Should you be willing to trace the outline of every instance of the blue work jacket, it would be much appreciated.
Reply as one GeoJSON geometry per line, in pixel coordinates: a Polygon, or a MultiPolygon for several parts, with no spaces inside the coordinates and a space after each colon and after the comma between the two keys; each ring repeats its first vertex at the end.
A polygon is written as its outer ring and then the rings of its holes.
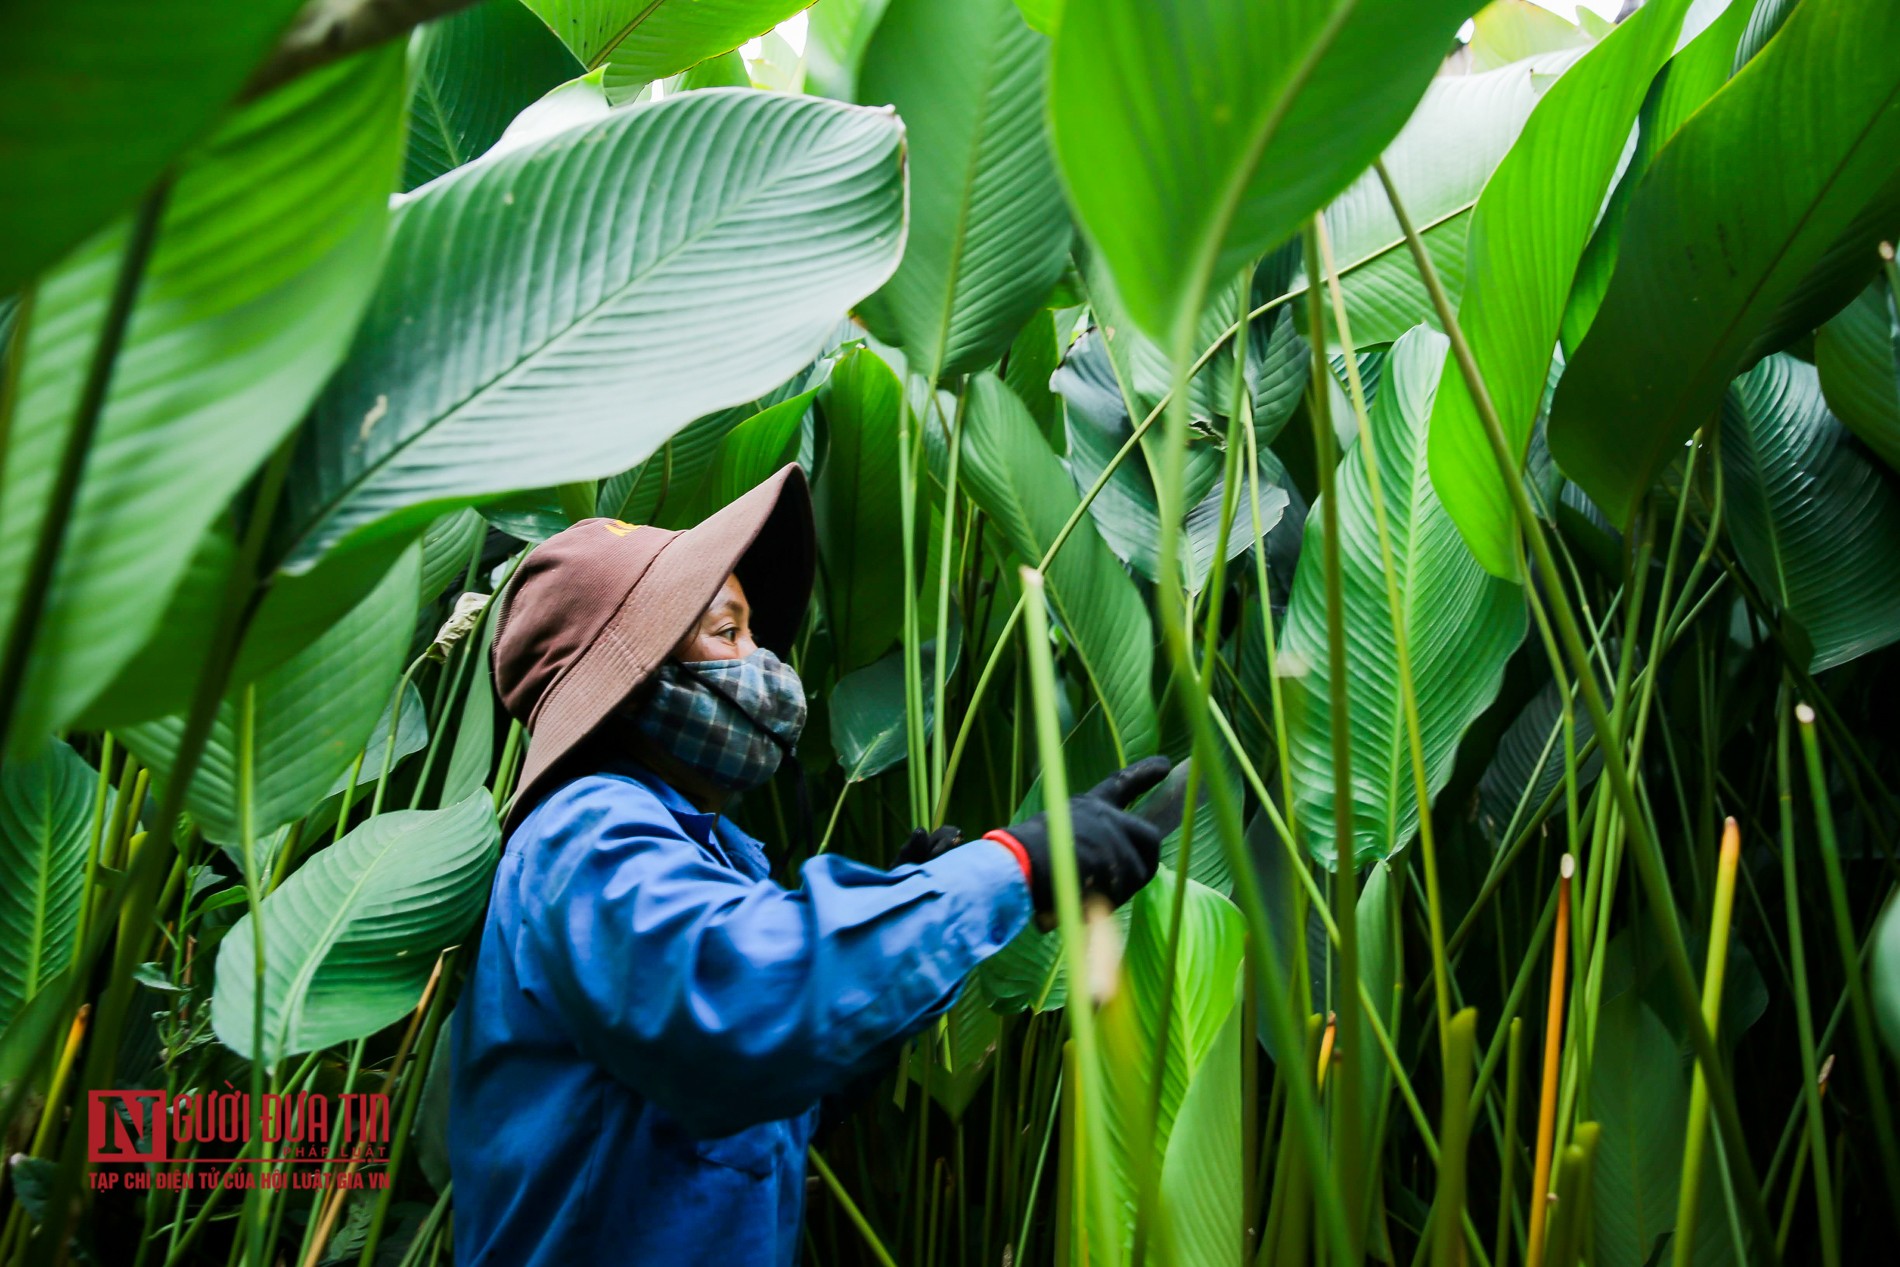
{"type": "Polygon", "coordinates": [[[1020,931],[1031,907],[1020,866],[1007,850],[977,841],[925,864],[886,871],[827,854],[807,862],[797,891],[772,883],[761,845],[719,816],[701,813],[651,772],[629,766],[572,780],[546,797],[513,833],[498,868],[478,958],[454,1015],[450,1144],[458,1267],[580,1267],[792,1264],[797,1251],[807,1151],[818,1100],[869,1072],[952,1002],[969,971],[1020,931]]]}

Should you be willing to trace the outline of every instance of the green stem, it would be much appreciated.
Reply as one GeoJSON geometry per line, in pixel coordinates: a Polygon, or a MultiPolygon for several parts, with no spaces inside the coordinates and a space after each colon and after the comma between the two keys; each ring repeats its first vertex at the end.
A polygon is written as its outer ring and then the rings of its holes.
{"type": "Polygon", "coordinates": [[[1477,1016],[1476,1010],[1467,1007],[1455,1016],[1442,1034],[1442,1048],[1446,1057],[1442,1119],[1433,1246],[1433,1267],[1463,1267],[1461,1231],[1466,1209],[1467,1152],[1472,1102],[1470,1096],[1477,1016]],[[1456,1223],[1445,1215],[1456,1212],[1456,1223]]]}
{"type": "MultiPolygon", "coordinates": [[[[1332,902],[1340,935],[1337,951],[1337,981],[1359,982],[1357,923],[1356,840],[1352,775],[1349,669],[1346,654],[1342,561],[1338,510],[1337,455],[1329,402],[1331,380],[1323,336],[1313,338],[1308,403],[1315,443],[1326,616],[1329,734],[1332,758],[1335,860],[1332,902]]],[[[1334,1150],[1346,1220],[1346,1242],[1335,1247],[1350,1267],[1361,1262],[1364,1200],[1368,1188],[1362,1173],[1361,1088],[1357,1077],[1340,1077],[1334,1093],[1334,1150]]],[[[1348,1062],[1360,1059],[1358,1011],[1350,1006],[1336,1007],[1336,1049],[1348,1062]]],[[[1316,218],[1308,224],[1304,237],[1307,274],[1316,278],[1322,275],[1316,218]]],[[[1308,329],[1323,332],[1323,306],[1318,288],[1308,290],[1308,329]]],[[[1342,984],[1335,995],[1340,998],[1348,987],[1342,984]]],[[[1421,820],[1429,810],[1421,804],[1421,820]]]]}
{"type": "Polygon", "coordinates": [[[1859,962],[1825,773],[1815,731],[1815,713],[1805,702],[1794,709],[1808,775],[1822,862],[1854,1025],[1858,1061],[1866,1087],[1884,1175],[1889,1191],[1890,1209],[1900,1209],[1900,1149],[1896,1145],[1888,1095],[1876,1044],[1873,1014],[1859,962]]]}
{"type": "Polygon", "coordinates": [[[450,980],[457,955],[455,947],[443,952],[439,983],[430,1001],[429,1014],[419,1041],[404,1071],[403,1098],[391,1143],[385,1171],[388,1182],[378,1193],[359,1261],[359,1267],[372,1267],[413,1127],[422,1089],[430,1071],[441,1029],[450,1010],[450,980]]]}
{"type": "Polygon", "coordinates": [[[903,562],[903,659],[905,684],[906,774],[910,798],[909,815],[913,822],[922,822],[928,802],[927,750],[923,726],[923,701],[920,624],[917,599],[916,546],[917,489],[921,480],[920,461],[923,421],[912,409],[908,384],[902,394],[898,451],[903,562]]]}
{"type": "Polygon", "coordinates": [[[1103,1243],[1090,1245],[1104,1263],[1113,1264],[1119,1257],[1120,1240],[1110,1180],[1105,1095],[1095,1028],[1094,1004],[1089,996],[1088,956],[1075,851],[1053,661],[1049,645],[1043,583],[1040,574],[1025,567],[1021,574],[1026,606],[1025,633],[1051,857],[1053,888],[1069,990],[1066,1012],[1075,1046],[1078,1075],[1076,1087],[1080,1110],[1077,1137],[1080,1149],[1074,1172],[1090,1197],[1094,1225],[1103,1243]]]}
{"type": "Polygon", "coordinates": [[[1610,717],[1567,595],[1556,580],[1559,575],[1542,527],[1530,508],[1515,458],[1474,356],[1430,258],[1382,162],[1374,162],[1377,171],[1474,400],[1504,486],[1540,574],[1549,581],[1548,594],[1564,648],[1571,661],[1592,722],[1602,739],[1605,752],[1604,774],[1624,819],[1650,914],[1662,944],[1667,975],[1686,1023],[1697,1061],[1704,1070],[1725,1148],[1737,1174],[1754,1253],[1768,1254],[1774,1240],[1732,1089],[1713,1039],[1700,1014],[1700,999],[1658,845],[1641,810],[1624,763],[1615,757],[1624,751],[1620,733],[1610,717]]]}
{"type": "MultiPolygon", "coordinates": [[[[1718,1030],[1734,900],[1736,869],[1740,850],[1739,827],[1731,817],[1726,824],[1717,878],[1706,962],[1703,1007],[1705,1020],[1712,1030],[1718,1030]]],[[[1693,1259],[1694,1234],[1708,1119],[1707,1086],[1698,1069],[1693,1082],[1678,1200],[1678,1212],[1672,1239],[1672,1260],[1676,1267],[1688,1267],[1693,1259]]]]}
{"type": "MultiPolygon", "coordinates": [[[[946,473],[936,612],[936,627],[932,668],[932,689],[931,784],[941,800],[945,766],[946,665],[948,645],[950,594],[953,561],[963,414],[967,397],[959,394],[954,419],[947,428],[948,464],[946,473]]],[[[933,409],[937,409],[940,425],[942,421],[933,381],[929,395],[933,409]]]]}
{"type": "Polygon", "coordinates": [[[1517,1148],[1516,1130],[1521,1091],[1522,1049],[1522,1020],[1513,1016],[1508,1027],[1508,1054],[1503,1134],[1499,1145],[1500,1171],[1498,1214],[1493,1256],[1494,1267],[1507,1267],[1511,1245],[1511,1214],[1516,1202],[1514,1176],[1517,1148]]]}
{"type": "Polygon", "coordinates": [[[876,1234],[865,1217],[816,1148],[812,1148],[807,1150],[809,1159],[827,1188],[864,1239],[866,1244],[882,1267],[896,1267],[895,1262],[876,1234]]]}
{"type": "MultiPolygon", "coordinates": [[[[981,711],[979,706],[1007,648],[1013,645],[1011,636],[1024,615],[1024,596],[1018,595],[978,676],[947,759],[941,788],[931,820],[933,826],[941,825],[947,806],[948,789],[953,786],[962,755],[981,711]]],[[[1110,458],[1044,552],[1035,569],[1044,573],[1125,459],[1138,448],[1151,427],[1162,418],[1176,394],[1171,387],[1135,427],[1119,449],[1110,458]]],[[[1188,378],[1200,370],[1239,329],[1239,323],[1229,327],[1195,358],[1187,373],[1188,378]]],[[[1249,319],[1263,315],[1291,297],[1284,296],[1251,310],[1249,319]]]]}
{"type": "MultiPolygon", "coordinates": [[[[1820,1228],[1822,1259],[1826,1267],[1840,1267],[1839,1232],[1831,1216],[1833,1191],[1821,1104],[1821,1074],[1815,1039],[1800,908],[1791,777],[1788,696],[1784,687],[1777,734],[1776,767],[1780,823],[1780,844],[1791,975],[1802,1070],[1801,1098],[1806,1104],[1806,1136],[1815,1170],[1816,1213],[1820,1228]]],[[[1858,963],[1849,969],[1850,976],[1858,976],[1858,963]]]]}
{"type": "MultiPolygon", "coordinates": [[[[253,959],[252,988],[253,994],[250,1072],[252,1102],[261,1113],[267,1076],[274,1063],[265,1045],[266,953],[262,904],[262,878],[257,868],[254,815],[255,773],[256,692],[254,683],[240,687],[237,788],[243,879],[251,927],[253,959]]],[[[268,1205],[268,1198],[260,1191],[247,1194],[239,1220],[245,1229],[248,1261],[254,1265],[264,1264],[264,1222],[259,1215],[260,1204],[268,1205]]]]}
{"type": "MultiPolygon", "coordinates": [[[[1452,1020],[1443,913],[1432,812],[1432,793],[1424,755],[1421,720],[1410,650],[1409,623],[1400,593],[1381,478],[1376,435],[1366,406],[1354,342],[1333,256],[1323,220],[1314,218],[1314,235],[1325,269],[1339,343],[1344,351],[1350,398],[1355,411],[1381,561],[1381,567],[1397,665],[1401,701],[1419,818],[1419,836],[1427,903],[1441,1059],[1447,1059],[1446,1030],[1452,1020]]],[[[1330,502],[1325,506],[1329,546],[1334,539],[1334,510],[1330,502]]],[[[1344,696],[1335,672],[1334,696],[1344,696]]],[[[1350,804],[1350,797],[1336,797],[1337,801],[1350,804]]],[[[1329,577],[1329,620],[1332,587],[1329,577]]]]}

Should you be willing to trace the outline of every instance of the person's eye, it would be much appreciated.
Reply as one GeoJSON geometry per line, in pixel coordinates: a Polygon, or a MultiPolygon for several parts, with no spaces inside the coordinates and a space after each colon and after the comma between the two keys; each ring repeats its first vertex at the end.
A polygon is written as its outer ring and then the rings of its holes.
{"type": "Polygon", "coordinates": [[[729,625],[720,629],[714,636],[731,640],[736,640],[738,633],[737,626],[729,625]]]}

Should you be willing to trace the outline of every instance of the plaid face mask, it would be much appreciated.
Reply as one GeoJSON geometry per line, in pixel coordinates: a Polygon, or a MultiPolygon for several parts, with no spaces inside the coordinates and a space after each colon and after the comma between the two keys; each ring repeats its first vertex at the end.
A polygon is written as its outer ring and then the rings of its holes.
{"type": "Polygon", "coordinates": [[[799,676],[770,650],[760,649],[741,659],[664,663],[654,676],[655,689],[633,719],[637,728],[673,756],[721,787],[742,792],[764,785],[796,743],[806,720],[807,705],[799,676]]]}

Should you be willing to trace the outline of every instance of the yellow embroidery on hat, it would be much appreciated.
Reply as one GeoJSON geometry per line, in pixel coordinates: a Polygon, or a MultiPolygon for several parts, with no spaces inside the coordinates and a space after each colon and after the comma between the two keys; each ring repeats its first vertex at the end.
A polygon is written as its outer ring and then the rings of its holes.
{"type": "Polygon", "coordinates": [[[617,519],[608,519],[601,522],[604,528],[615,535],[623,537],[635,530],[639,526],[617,519]]]}

